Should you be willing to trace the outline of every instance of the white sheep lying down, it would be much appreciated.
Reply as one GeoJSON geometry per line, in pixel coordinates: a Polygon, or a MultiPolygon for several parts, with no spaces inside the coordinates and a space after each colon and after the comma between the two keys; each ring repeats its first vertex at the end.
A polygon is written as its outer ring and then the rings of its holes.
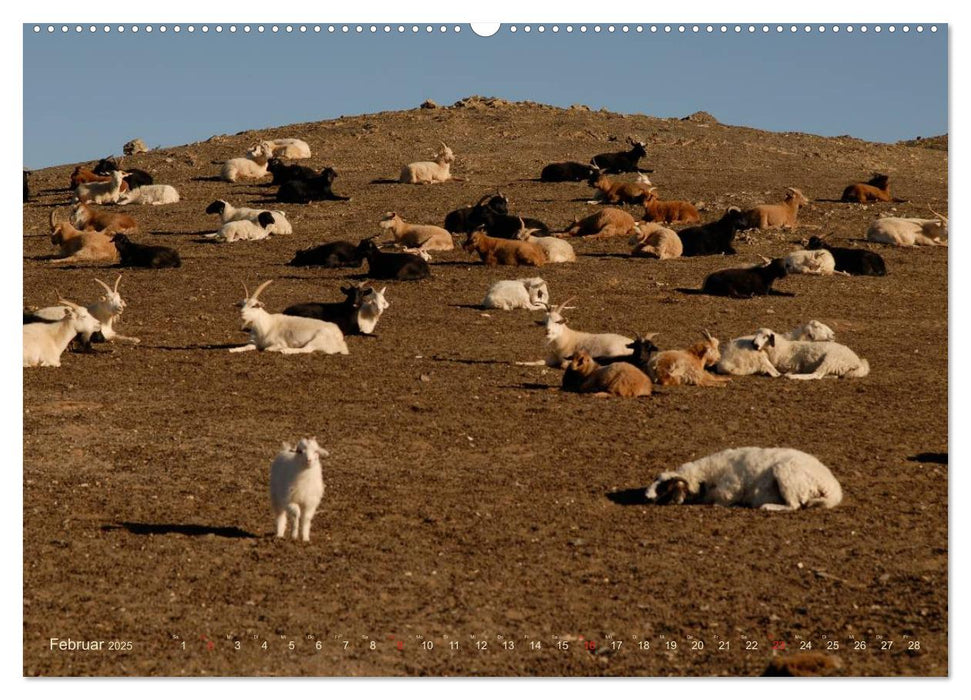
{"type": "Polygon", "coordinates": [[[947,241],[941,241],[941,235],[947,235],[947,221],[944,217],[932,219],[885,217],[873,221],[869,226],[866,233],[866,238],[871,241],[899,246],[916,246],[920,245],[935,246],[947,246],[947,241]]]}
{"type": "Polygon", "coordinates": [[[676,471],[662,472],[648,488],[645,495],[648,500],[659,505],[693,503],[712,504],[724,506],[744,506],[774,511],[787,511],[818,507],[833,508],[842,501],[842,488],[829,469],[813,456],[795,449],[783,448],[742,447],[722,451],[682,465],[676,471]]]}
{"type": "Polygon", "coordinates": [[[792,274],[823,275],[831,275],[835,273],[835,260],[831,252],[824,249],[816,250],[800,250],[792,252],[785,256],[784,263],[787,273],[792,274]]]}
{"type": "MultiPolygon", "coordinates": [[[[778,378],[781,374],[769,360],[766,354],[756,349],[753,344],[755,334],[734,339],[724,345],[721,351],[721,358],[715,367],[716,373],[743,376],[758,374],[763,374],[778,378]]],[[[784,334],[787,340],[819,341],[835,341],[835,332],[820,321],[812,320],[784,334]]]]}
{"type": "Polygon", "coordinates": [[[288,220],[285,212],[280,210],[270,210],[242,207],[234,207],[224,200],[218,200],[213,204],[221,204],[222,208],[218,213],[223,223],[246,220],[257,223],[261,214],[267,212],[273,215],[273,222],[265,228],[269,235],[289,235],[293,233],[292,225],[288,220]]]}
{"type": "Polygon", "coordinates": [[[860,358],[845,345],[828,341],[820,342],[790,341],[782,334],[777,334],[770,329],[762,328],[757,332],[753,342],[754,348],[765,353],[770,363],[779,371],[785,373],[788,378],[802,380],[819,379],[828,376],[858,378],[868,376],[870,369],[867,360],[860,358]]]}
{"type": "MultiPolygon", "coordinates": [[[[280,138],[276,139],[270,139],[260,143],[268,143],[272,149],[272,153],[273,157],[293,159],[302,159],[311,158],[311,150],[308,144],[303,140],[292,138],[280,138]]],[[[260,144],[250,150],[250,153],[257,153],[260,144]]]]}
{"type": "Polygon", "coordinates": [[[483,308],[490,309],[511,310],[515,309],[544,310],[548,308],[549,296],[547,284],[542,278],[535,277],[515,280],[505,280],[494,283],[489,289],[482,303],[483,308]]]}
{"type": "Polygon", "coordinates": [[[535,236],[528,233],[525,238],[519,239],[535,244],[541,248],[549,263],[569,263],[576,262],[576,255],[572,246],[565,240],[549,236],[535,236]]]}
{"type": "Polygon", "coordinates": [[[325,488],[322,477],[321,457],[329,456],[328,452],[318,446],[315,438],[305,438],[300,440],[295,448],[285,442],[270,466],[270,497],[276,525],[276,537],[284,538],[288,513],[292,521],[292,538],[297,540],[298,534],[303,541],[309,541],[311,521],[323,496],[325,488]]]}
{"type": "Polygon", "coordinates": [[[180,199],[178,191],[173,186],[165,184],[152,184],[139,187],[122,194],[118,201],[119,205],[137,204],[146,205],[144,204],[157,205],[178,203],[180,199]]]}

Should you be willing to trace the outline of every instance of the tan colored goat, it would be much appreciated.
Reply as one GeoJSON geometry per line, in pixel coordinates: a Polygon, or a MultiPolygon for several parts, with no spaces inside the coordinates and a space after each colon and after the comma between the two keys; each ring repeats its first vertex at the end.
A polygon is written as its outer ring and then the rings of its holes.
{"type": "Polygon", "coordinates": [[[396,243],[412,248],[423,250],[452,250],[454,246],[452,235],[444,228],[432,225],[411,224],[406,222],[395,212],[387,212],[379,223],[380,227],[390,232],[394,237],[396,243]]]}
{"type": "Polygon", "coordinates": [[[68,222],[56,222],[56,212],[52,211],[50,216],[51,238],[51,243],[58,247],[56,263],[73,262],[89,262],[100,261],[117,262],[119,257],[116,247],[108,236],[100,232],[80,231],[68,222]]]}
{"type": "Polygon", "coordinates": [[[704,368],[715,364],[720,360],[719,341],[706,330],[704,330],[705,340],[696,343],[684,350],[669,350],[656,353],[651,358],[648,365],[648,374],[655,383],[664,386],[680,385],[721,386],[731,379],[711,374],[704,368]]]}
{"type": "Polygon", "coordinates": [[[582,219],[575,218],[573,223],[564,231],[555,235],[559,237],[571,237],[604,238],[633,234],[636,226],[634,218],[627,212],[617,208],[606,207],[582,219]]]}
{"type": "Polygon", "coordinates": [[[509,240],[490,237],[480,232],[474,232],[469,234],[463,246],[464,250],[477,253],[484,264],[489,265],[509,265],[542,266],[546,261],[546,257],[542,249],[537,244],[516,240],[509,240]]]}
{"type": "Polygon", "coordinates": [[[809,205],[809,199],[805,197],[801,191],[789,186],[785,191],[784,199],[781,203],[759,205],[749,210],[744,213],[748,227],[762,229],[782,228],[793,229],[797,228],[797,217],[800,206],[809,205]]]}

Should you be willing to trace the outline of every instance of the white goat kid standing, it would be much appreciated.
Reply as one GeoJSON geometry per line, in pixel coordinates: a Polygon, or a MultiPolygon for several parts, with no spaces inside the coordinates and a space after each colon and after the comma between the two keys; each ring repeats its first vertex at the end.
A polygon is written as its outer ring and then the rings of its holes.
{"type": "Polygon", "coordinates": [[[293,539],[299,538],[309,542],[311,522],[326,489],[322,477],[321,458],[329,456],[328,452],[318,446],[315,438],[305,438],[300,440],[295,448],[286,443],[270,465],[270,497],[276,525],[276,537],[281,538],[285,536],[288,513],[292,524],[291,535],[293,539]]]}
{"type": "Polygon", "coordinates": [[[848,347],[839,343],[826,341],[822,342],[789,341],[783,334],[777,334],[770,329],[762,328],[757,332],[753,342],[754,348],[765,353],[773,366],[779,371],[786,373],[787,378],[799,380],[811,380],[823,378],[827,376],[858,378],[868,376],[870,369],[868,361],[860,358],[848,347]]]}
{"type": "Polygon", "coordinates": [[[60,357],[71,341],[78,334],[90,335],[100,330],[100,322],[83,307],[62,298],[59,302],[66,307],[62,321],[55,323],[31,323],[23,326],[23,367],[46,366],[60,367],[60,357]]]}
{"type": "Polygon", "coordinates": [[[686,503],[700,503],[724,506],[744,506],[773,511],[789,511],[815,507],[832,508],[842,501],[842,489],[830,470],[812,455],[790,448],[741,447],[722,451],[682,465],[677,470],[661,473],[646,491],[646,499],[659,505],[680,505],[686,503]]]}
{"type": "Polygon", "coordinates": [[[241,308],[242,330],[250,332],[251,342],[239,347],[231,348],[229,352],[241,352],[255,350],[278,352],[285,354],[300,354],[318,352],[329,354],[349,354],[343,334],[336,324],[309,318],[268,313],[258,299],[259,295],[273,280],[268,280],[260,285],[251,296],[244,285],[246,298],[238,304],[241,308]]]}

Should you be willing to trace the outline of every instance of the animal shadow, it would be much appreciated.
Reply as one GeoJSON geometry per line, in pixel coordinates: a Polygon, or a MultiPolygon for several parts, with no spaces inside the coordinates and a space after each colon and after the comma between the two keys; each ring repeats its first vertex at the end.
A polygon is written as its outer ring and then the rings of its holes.
{"type": "Polygon", "coordinates": [[[161,523],[144,523],[122,522],[115,525],[104,525],[101,529],[106,532],[123,529],[134,535],[161,535],[176,534],[194,537],[212,535],[220,537],[240,539],[245,538],[258,538],[254,534],[233,526],[226,527],[189,524],[161,523]]]}
{"type": "Polygon", "coordinates": [[[922,463],[926,463],[948,465],[948,453],[923,452],[912,456],[908,457],[908,461],[922,463]]]}
{"type": "Polygon", "coordinates": [[[646,488],[642,487],[641,488],[627,489],[606,493],[607,498],[614,503],[625,506],[646,505],[650,504],[646,497],[646,488]]]}

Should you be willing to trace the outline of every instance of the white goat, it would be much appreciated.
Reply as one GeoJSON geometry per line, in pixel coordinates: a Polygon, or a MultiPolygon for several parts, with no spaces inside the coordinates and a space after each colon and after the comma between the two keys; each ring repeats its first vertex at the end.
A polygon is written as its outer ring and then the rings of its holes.
{"type": "Polygon", "coordinates": [[[251,296],[245,286],[246,297],[241,303],[242,330],[250,332],[251,340],[248,344],[230,349],[230,352],[241,352],[255,350],[278,352],[285,354],[299,354],[315,352],[322,352],[328,354],[349,354],[343,334],[337,325],[316,319],[268,313],[258,299],[259,294],[273,281],[269,280],[261,284],[251,296]]]}
{"type": "Polygon", "coordinates": [[[383,287],[379,290],[369,287],[362,292],[361,304],[357,311],[356,320],[359,331],[363,334],[368,335],[372,333],[384,311],[390,306],[384,295],[387,287],[383,287]]]}
{"type": "Polygon", "coordinates": [[[250,157],[230,159],[224,162],[221,172],[221,179],[230,182],[236,182],[239,178],[258,179],[265,177],[268,173],[267,162],[273,155],[273,147],[267,142],[261,142],[247,154],[250,157]]]}
{"type": "Polygon", "coordinates": [[[538,229],[528,229],[520,216],[520,229],[515,238],[519,240],[537,245],[543,251],[548,263],[569,263],[576,262],[576,255],[572,246],[565,240],[551,236],[535,236],[531,234],[538,229]]]}
{"type": "Polygon", "coordinates": [[[515,280],[505,280],[494,283],[487,292],[481,306],[486,309],[512,310],[516,309],[539,310],[548,309],[549,295],[547,284],[542,278],[534,277],[515,280]]]}
{"type": "Polygon", "coordinates": [[[267,238],[271,233],[270,229],[275,222],[275,215],[265,210],[259,214],[256,222],[248,219],[235,220],[224,223],[218,232],[206,234],[205,238],[213,239],[222,242],[228,242],[260,240],[267,238]]]}
{"type": "Polygon", "coordinates": [[[139,187],[122,194],[118,200],[119,205],[137,204],[144,205],[159,205],[177,203],[181,200],[178,191],[173,186],[165,184],[152,184],[139,187]]]}
{"type": "MultiPolygon", "coordinates": [[[[782,374],[772,365],[765,353],[756,350],[753,343],[755,334],[734,339],[726,344],[721,351],[721,358],[714,368],[718,373],[742,376],[757,374],[766,374],[772,377],[778,377],[782,374]]],[[[787,340],[818,341],[835,341],[835,333],[826,325],[816,320],[812,320],[784,334],[787,340]]]]}
{"type": "Polygon", "coordinates": [[[276,525],[276,537],[281,538],[285,535],[288,512],[292,523],[292,538],[297,539],[298,535],[305,542],[309,541],[311,522],[326,489],[322,477],[321,458],[329,456],[327,451],[317,445],[316,438],[300,439],[295,448],[285,442],[270,466],[270,497],[276,525]]]}
{"type": "Polygon", "coordinates": [[[644,257],[660,259],[668,259],[680,257],[683,251],[682,241],[675,231],[654,222],[637,222],[635,226],[635,233],[629,238],[628,243],[632,247],[631,255],[635,257],[644,257]]]}
{"type": "Polygon", "coordinates": [[[824,249],[816,250],[800,250],[789,253],[783,260],[787,273],[791,274],[824,275],[831,275],[835,273],[835,260],[831,252],[824,249]]]}
{"type": "Polygon", "coordinates": [[[101,329],[100,322],[89,313],[85,308],[62,298],[59,302],[66,307],[62,320],[56,323],[30,323],[23,326],[23,367],[46,366],[59,367],[61,355],[74,337],[78,334],[85,334],[89,336],[101,329]]]}
{"type": "Polygon", "coordinates": [[[303,140],[292,138],[279,138],[277,139],[269,139],[262,141],[247,152],[255,154],[259,149],[261,144],[266,143],[272,148],[272,156],[275,157],[293,159],[302,159],[311,158],[311,150],[308,144],[303,140]]]}
{"type": "Polygon", "coordinates": [[[285,212],[278,210],[270,210],[241,207],[234,207],[224,200],[216,200],[209,205],[204,212],[208,214],[218,214],[223,224],[233,221],[246,220],[257,222],[261,213],[268,212],[273,215],[274,222],[265,228],[270,235],[289,235],[293,233],[292,226],[288,220],[285,212]]]}
{"type": "MultiPolygon", "coordinates": [[[[97,301],[85,307],[90,314],[99,321],[101,334],[105,341],[111,342],[115,340],[130,342],[136,344],[140,342],[140,338],[121,335],[114,329],[113,324],[119,320],[127,305],[118,292],[121,277],[119,273],[113,288],[96,277],[94,281],[105,289],[105,294],[97,301]]],[[[30,312],[30,316],[38,321],[49,323],[61,321],[69,307],[65,305],[59,305],[43,308],[30,312]]],[[[89,345],[94,331],[80,334],[84,345],[89,345]]]]}
{"type": "Polygon", "coordinates": [[[567,326],[561,312],[572,307],[565,306],[573,299],[572,297],[554,308],[549,307],[545,319],[536,323],[546,327],[546,337],[549,348],[548,359],[531,362],[516,362],[520,365],[543,365],[565,369],[573,355],[580,350],[585,350],[593,358],[616,357],[628,356],[632,354],[629,347],[634,341],[627,337],[611,333],[591,333],[573,330],[567,326]]]}
{"type": "Polygon", "coordinates": [[[455,160],[453,151],[442,141],[435,162],[426,161],[410,163],[402,168],[398,182],[408,184],[429,184],[447,181],[452,178],[450,171],[450,166],[455,160]]]}
{"type": "Polygon", "coordinates": [[[842,501],[842,489],[830,470],[812,455],[790,448],[741,447],[722,451],[682,465],[676,471],[662,472],[648,488],[645,495],[648,500],[659,505],[694,503],[713,504],[723,506],[744,506],[773,511],[790,511],[805,508],[833,508],[842,501]]]}
{"type": "Polygon", "coordinates": [[[935,246],[947,246],[947,240],[942,241],[940,236],[947,235],[947,218],[931,210],[939,218],[929,219],[889,217],[877,219],[870,224],[866,233],[866,238],[871,241],[899,246],[916,246],[920,245],[935,246]]]}
{"type": "Polygon", "coordinates": [[[122,182],[129,173],[118,170],[111,172],[111,179],[105,182],[92,182],[79,184],[75,189],[75,196],[79,202],[101,204],[113,203],[118,202],[121,192],[122,182]]]}
{"type": "Polygon", "coordinates": [[[763,327],[757,332],[753,341],[753,347],[765,353],[773,366],[791,379],[807,380],[818,379],[828,376],[857,378],[868,376],[870,369],[867,360],[859,358],[852,350],[842,344],[828,341],[820,342],[790,341],[783,335],[763,327]]]}
{"type": "Polygon", "coordinates": [[[395,212],[387,212],[379,223],[380,227],[390,232],[394,238],[395,243],[412,248],[416,248],[424,250],[453,250],[454,242],[451,233],[445,229],[434,225],[420,224],[411,224],[405,221],[395,212]]]}

